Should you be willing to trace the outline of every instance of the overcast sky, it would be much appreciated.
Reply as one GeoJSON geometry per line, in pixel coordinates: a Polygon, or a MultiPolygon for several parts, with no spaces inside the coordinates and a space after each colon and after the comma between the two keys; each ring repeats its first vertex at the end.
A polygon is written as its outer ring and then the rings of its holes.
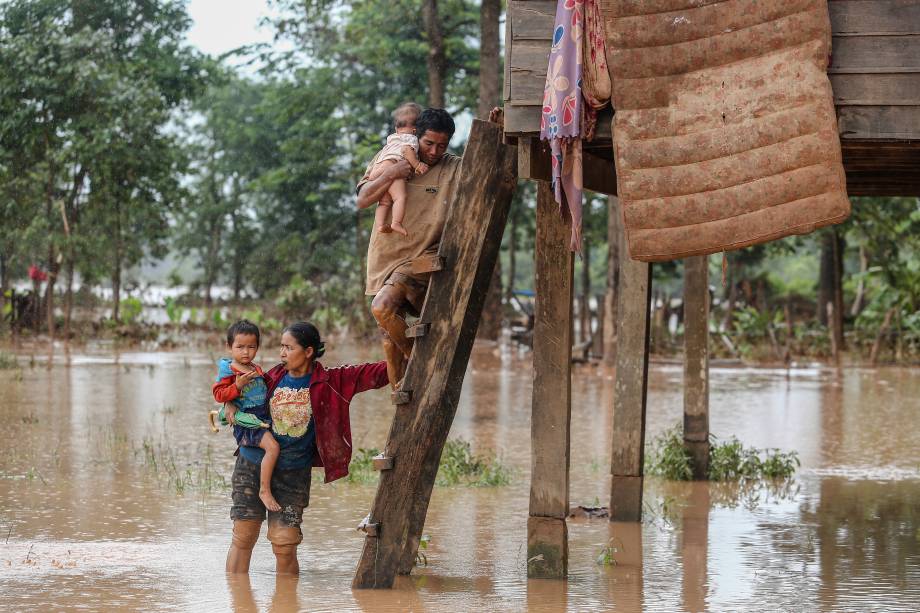
{"type": "Polygon", "coordinates": [[[224,0],[189,0],[188,11],[194,23],[188,34],[188,41],[208,54],[218,55],[242,45],[260,42],[270,43],[272,39],[271,27],[259,28],[258,24],[261,18],[269,14],[266,0],[234,0],[231,4],[224,0]]]}

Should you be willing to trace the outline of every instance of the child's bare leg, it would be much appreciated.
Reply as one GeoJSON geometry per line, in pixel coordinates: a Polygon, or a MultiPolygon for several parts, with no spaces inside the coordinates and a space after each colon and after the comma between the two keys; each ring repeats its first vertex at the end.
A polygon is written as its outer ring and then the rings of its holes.
{"type": "Polygon", "coordinates": [[[383,199],[376,206],[374,225],[380,233],[388,233],[392,232],[388,218],[389,212],[392,207],[388,204],[384,204],[383,199]]]}
{"type": "Polygon", "coordinates": [[[282,509],[273,496],[270,488],[271,478],[280,453],[280,446],[269,431],[265,431],[258,446],[265,451],[260,468],[260,486],[259,497],[267,509],[276,512],[282,509]]]}
{"type": "Polygon", "coordinates": [[[391,221],[390,225],[393,231],[406,236],[410,235],[402,224],[405,212],[405,203],[407,195],[406,182],[404,179],[394,180],[388,192],[393,200],[391,221]]]}
{"type": "MultiPolygon", "coordinates": [[[[390,212],[388,207],[392,204],[392,199],[388,192],[382,197],[378,203],[376,211],[374,224],[380,233],[387,233],[392,232],[387,218],[390,212]]],[[[391,165],[397,162],[394,160],[387,160],[376,163],[367,177],[371,180],[375,179],[391,165]]]]}

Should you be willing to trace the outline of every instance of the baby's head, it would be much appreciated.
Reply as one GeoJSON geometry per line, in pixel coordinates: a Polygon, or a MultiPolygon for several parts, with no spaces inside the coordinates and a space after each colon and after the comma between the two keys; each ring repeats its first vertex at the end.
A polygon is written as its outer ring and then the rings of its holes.
{"type": "Polygon", "coordinates": [[[395,131],[398,133],[414,133],[416,121],[423,110],[421,106],[413,102],[406,102],[395,109],[392,114],[395,131]]]}
{"type": "Polygon", "coordinates": [[[227,345],[231,353],[233,360],[243,365],[248,365],[254,360],[260,345],[260,332],[259,327],[247,320],[243,319],[236,322],[229,327],[227,333],[227,345]]]}

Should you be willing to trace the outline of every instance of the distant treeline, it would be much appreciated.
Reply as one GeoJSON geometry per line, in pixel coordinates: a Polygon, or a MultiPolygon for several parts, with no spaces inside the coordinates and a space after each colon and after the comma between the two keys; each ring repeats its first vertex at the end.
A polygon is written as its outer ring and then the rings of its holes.
{"type": "MultiPolygon", "coordinates": [[[[363,0],[275,0],[274,33],[283,45],[243,49],[224,58],[207,57],[184,41],[190,22],[184,3],[176,0],[10,0],[0,5],[0,284],[6,321],[12,316],[11,287],[16,282],[32,284],[33,327],[69,335],[76,277],[83,287],[104,286],[114,289],[110,317],[118,322],[127,272],[142,261],[176,253],[195,263],[196,276],[179,280],[210,306],[214,285],[232,286],[235,297],[253,296],[309,312],[322,309],[340,318],[367,318],[362,277],[372,213],[355,211],[353,187],[390,128],[390,111],[406,99],[448,109],[460,118],[483,115],[500,100],[502,67],[498,30],[504,14],[501,0],[363,0]]],[[[916,199],[855,198],[853,219],[835,228],[729,254],[725,284],[713,283],[723,307],[718,326],[734,335],[740,347],[777,344],[776,335],[801,333],[802,345],[853,341],[859,346],[881,345],[909,355],[920,351],[920,210],[916,199]]],[[[514,204],[491,300],[532,285],[534,189],[522,183],[514,204]]],[[[578,263],[579,296],[604,293],[609,282],[607,198],[589,197],[585,215],[586,258],[578,263]]],[[[663,312],[680,291],[681,265],[655,265],[656,290],[663,312]]],[[[713,280],[718,279],[720,262],[713,258],[713,280]]]]}

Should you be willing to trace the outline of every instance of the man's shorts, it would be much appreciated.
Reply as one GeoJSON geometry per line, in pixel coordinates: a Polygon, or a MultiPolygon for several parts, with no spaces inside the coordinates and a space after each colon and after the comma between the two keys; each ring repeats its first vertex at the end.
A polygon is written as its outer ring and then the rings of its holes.
{"type": "Polygon", "coordinates": [[[424,280],[419,276],[410,274],[411,265],[407,264],[391,273],[384,283],[384,285],[400,285],[405,288],[406,298],[409,308],[410,314],[417,317],[420,313],[428,287],[428,280],[430,273],[424,273],[424,280]]]}
{"type": "Polygon", "coordinates": [[[272,493],[281,508],[280,512],[267,511],[259,496],[260,466],[247,460],[238,455],[232,477],[232,505],[230,515],[232,520],[264,521],[267,513],[270,527],[275,524],[298,529],[302,521],[303,511],[309,504],[311,480],[311,467],[288,470],[275,470],[272,475],[271,482],[272,493]]]}

